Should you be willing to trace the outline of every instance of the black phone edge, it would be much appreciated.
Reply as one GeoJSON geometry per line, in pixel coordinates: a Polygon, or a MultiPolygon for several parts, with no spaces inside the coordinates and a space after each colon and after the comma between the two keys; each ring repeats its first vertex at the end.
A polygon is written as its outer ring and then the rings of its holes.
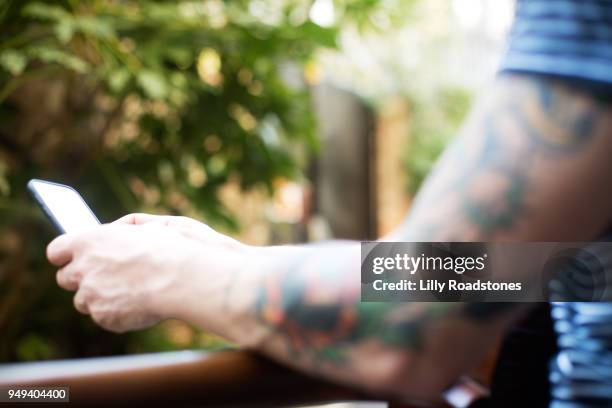
{"type": "Polygon", "coordinates": [[[99,219],[97,217],[89,207],[80,194],[77,190],[70,186],[62,184],[39,179],[30,179],[27,184],[27,188],[29,192],[43,212],[48,219],[53,225],[60,234],[64,234],[66,232],[49,209],[40,196],[34,186],[34,183],[37,182],[55,185],[73,190],[78,195],[89,210],[95,219],[100,223],[99,219]]]}

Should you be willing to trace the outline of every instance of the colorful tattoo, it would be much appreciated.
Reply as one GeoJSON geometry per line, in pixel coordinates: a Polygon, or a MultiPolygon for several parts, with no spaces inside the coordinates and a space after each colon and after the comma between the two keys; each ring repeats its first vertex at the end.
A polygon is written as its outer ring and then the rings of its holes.
{"type": "Polygon", "coordinates": [[[340,363],[346,363],[346,350],[360,342],[375,340],[392,347],[420,350],[423,346],[423,332],[429,321],[446,314],[453,305],[449,303],[429,304],[400,304],[388,302],[360,302],[359,286],[352,285],[348,288],[335,282],[329,282],[340,276],[346,276],[338,264],[315,269],[308,267],[312,260],[303,260],[305,266],[296,268],[286,273],[281,277],[271,275],[259,291],[256,304],[256,312],[260,320],[286,336],[288,349],[292,357],[297,358],[304,354],[314,355],[316,360],[340,363]]]}
{"type": "Polygon", "coordinates": [[[530,207],[527,197],[536,187],[532,184],[534,163],[541,158],[562,160],[578,153],[587,146],[593,137],[595,127],[601,117],[602,105],[587,94],[577,92],[554,80],[529,76],[511,77],[502,78],[498,88],[468,124],[463,132],[465,137],[457,139],[448,150],[440,165],[417,199],[409,218],[404,226],[406,240],[430,240],[453,241],[487,240],[495,238],[498,233],[508,233],[520,222],[530,215],[530,207]],[[432,204],[442,200],[450,205],[438,212],[432,210],[432,204]]]}
{"type": "MultiPolygon", "coordinates": [[[[533,167],[536,160],[569,158],[585,149],[592,137],[601,110],[594,99],[572,90],[553,80],[521,76],[501,79],[497,89],[468,123],[462,138],[456,140],[440,162],[416,203],[399,239],[409,241],[473,241],[494,239],[498,233],[509,233],[530,215],[530,204],[526,197],[537,185],[534,181],[533,167]]],[[[313,251],[305,251],[304,257],[278,261],[273,267],[284,273],[271,273],[258,290],[255,310],[257,318],[285,339],[291,358],[309,358],[315,365],[329,363],[344,367],[351,364],[349,353],[352,348],[371,342],[406,353],[421,354],[428,346],[428,335],[432,326],[450,321],[473,325],[493,323],[501,317],[517,313],[515,304],[399,303],[361,303],[359,297],[359,265],[354,263],[355,253],[340,244],[332,244],[313,251]]]]}

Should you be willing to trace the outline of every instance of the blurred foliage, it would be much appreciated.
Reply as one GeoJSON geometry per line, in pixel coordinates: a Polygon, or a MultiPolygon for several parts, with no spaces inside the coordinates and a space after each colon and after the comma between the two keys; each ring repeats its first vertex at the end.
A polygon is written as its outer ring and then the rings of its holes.
{"type": "Polygon", "coordinates": [[[459,128],[470,108],[472,99],[472,93],[465,89],[452,87],[442,87],[426,97],[415,95],[410,96],[411,110],[411,127],[405,155],[405,166],[407,171],[409,183],[408,189],[412,195],[416,194],[438,158],[446,146],[457,133],[459,128]]]}
{"type": "Polygon", "coordinates": [[[46,1],[4,0],[0,2],[0,334],[0,360],[24,360],[108,354],[217,344],[188,327],[166,324],[159,329],[119,336],[101,331],[72,309],[71,294],[57,290],[52,270],[44,258],[44,246],[55,234],[25,192],[26,181],[33,177],[49,179],[73,185],[79,189],[103,222],[133,210],[194,216],[222,228],[238,228],[236,218],[219,202],[219,190],[228,183],[238,183],[243,190],[262,185],[271,192],[276,179],[299,177],[304,155],[317,146],[308,90],[302,74],[318,47],[335,47],[339,28],[346,24],[367,25],[369,15],[390,19],[398,13],[396,0],[340,0],[335,2],[335,23],[323,28],[309,20],[312,0],[155,1],[151,0],[66,0],[46,1]],[[183,330],[182,341],[174,341],[172,335],[183,330]]]}

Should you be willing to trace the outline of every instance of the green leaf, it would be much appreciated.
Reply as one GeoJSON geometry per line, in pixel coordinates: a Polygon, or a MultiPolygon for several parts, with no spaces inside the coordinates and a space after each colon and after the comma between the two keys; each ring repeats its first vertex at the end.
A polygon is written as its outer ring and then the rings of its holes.
{"type": "Polygon", "coordinates": [[[5,196],[7,196],[10,192],[10,187],[7,176],[8,168],[8,164],[0,158],[0,195],[5,196]]]}
{"type": "Polygon", "coordinates": [[[27,5],[23,10],[23,14],[30,17],[44,20],[59,21],[72,18],[70,14],[63,8],[59,6],[54,5],[50,5],[40,2],[34,2],[27,5]]]}
{"type": "Polygon", "coordinates": [[[37,334],[28,334],[18,343],[16,352],[20,359],[24,361],[30,361],[48,359],[52,356],[53,350],[47,339],[37,334]]]}
{"type": "Polygon", "coordinates": [[[168,86],[166,81],[163,75],[156,71],[148,69],[144,69],[138,73],[137,78],[138,83],[147,96],[154,99],[163,99],[167,95],[168,91],[168,86]]]}
{"type": "Polygon", "coordinates": [[[74,23],[77,29],[82,32],[93,36],[101,39],[105,39],[112,38],[115,34],[114,30],[110,24],[104,20],[100,18],[86,16],[75,19],[74,23]]]}
{"type": "Polygon", "coordinates": [[[55,27],[55,32],[58,39],[62,44],[68,43],[72,38],[74,34],[75,26],[72,21],[65,20],[58,23],[55,27]]]}
{"type": "Polygon", "coordinates": [[[188,67],[193,61],[193,50],[187,47],[175,46],[166,50],[167,57],[176,63],[179,67],[184,68],[188,67]]]}
{"type": "Polygon", "coordinates": [[[27,60],[26,56],[22,53],[16,50],[9,49],[0,53],[0,65],[9,72],[14,75],[19,75],[25,68],[27,64],[27,60]]]}
{"type": "Polygon", "coordinates": [[[89,67],[89,64],[80,58],[59,49],[44,47],[33,47],[28,50],[28,54],[32,57],[47,63],[56,63],[69,69],[81,73],[86,72],[89,67]]]}
{"type": "Polygon", "coordinates": [[[118,93],[123,91],[128,83],[130,79],[130,74],[128,70],[124,68],[120,68],[110,73],[108,79],[108,85],[112,91],[118,93]]]}

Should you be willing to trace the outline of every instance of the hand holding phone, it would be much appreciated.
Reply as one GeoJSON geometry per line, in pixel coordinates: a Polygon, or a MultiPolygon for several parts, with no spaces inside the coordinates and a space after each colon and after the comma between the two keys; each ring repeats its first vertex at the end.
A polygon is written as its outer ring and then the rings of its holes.
{"type": "Polygon", "coordinates": [[[60,233],[77,232],[86,230],[99,225],[99,221],[92,211],[78,192],[72,187],[65,185],[37,179],[33,179],[28,182],[27,187],[44,212],[60,233]]]}

